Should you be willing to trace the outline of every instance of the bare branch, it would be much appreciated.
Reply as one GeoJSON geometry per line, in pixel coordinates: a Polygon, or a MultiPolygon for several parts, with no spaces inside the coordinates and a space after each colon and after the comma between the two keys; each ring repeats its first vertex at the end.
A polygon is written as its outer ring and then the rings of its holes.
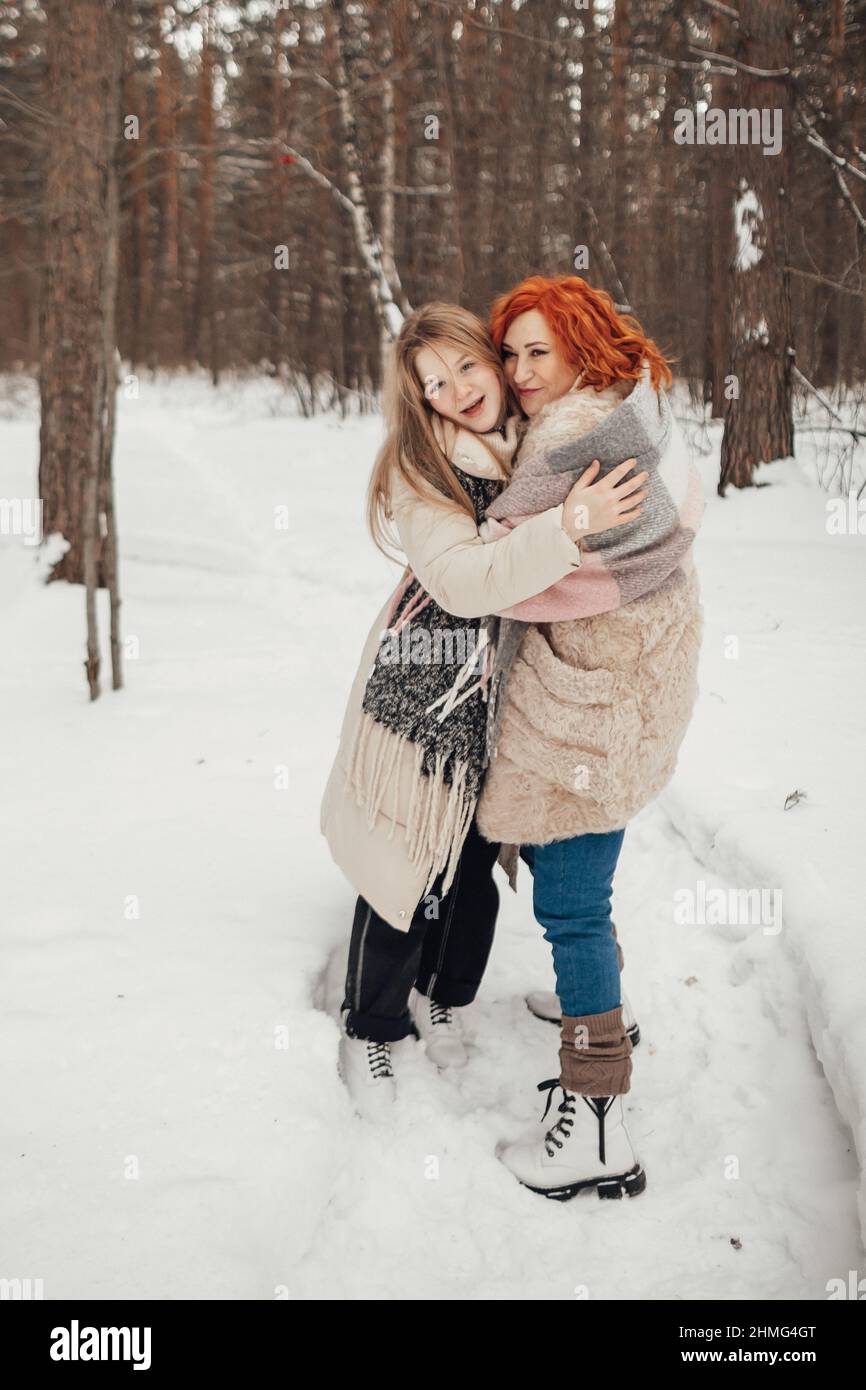
{"type": "Polygon", "coordinates": [[[810,272],[794,266],[786,265],[785,270],[794,275],[825,285],[850,296],[863,298],[865,293],[861,290],[853,289],[843,285],[838,282],[819,274],[810,272]]]}
{"type": "Polygon", "coordinates": [[[440,185],[410,186],[373,184],[369,185],[369,192],[376,192],[388,191],[394,194],[415,197],[430,197],[449,196],[453,191],[451,185],[447,183],[440,185]]]}
{"type": "Polygon", "coordinates": [[[706,7],[723,16],[732,20],[735,24],[739,24],[739,12],[735,9],[716,0],[698,0],[706,7]]]}
{"type": "Polygon", "coordinates": [[[844,169],[862,181],[866,183],[866,171],[859,170],[841,155],[836,154],[819,133],[814,129],[814,125],[801,113],[807,132],[808,143],[823,153],[834,165],[839,170],[844,169]]]}
{"type": "Polygon", "coordinates": [[[805,376],[797,366],[793,364],[792,369],[793,373],[812,393],[844,432],[848,433],[855,442],[866,438],[866,432],[859,431],[845,424],[841,417],[828,400],[823,395],[805,376]]]}
{"type": "Polygon", "coordinates": [[[292,157],[296,166],[320,187],[328,191],[338,204],[350,215],[354,215],[354,206],[350,198],[345,194],[325,175],[312,164],[310,160],[289,144],[282,142],[282,149],[292,157]]]}
{"type": "Polygon", "coordinates": [[[809,144],[827,157],[832,164],[837,184],[843,197],[848,204],[860,231],[866,238],[866,218],[856,202],[846,182],[842,172],[843,169],[866,182],[866,176],[841,156],[836,155],[816,129],[814,123],[799,104],[795,104],[794,111],[806,132],[809,144]]]}
{"type": "Polygon", "coordinates": [[[691,44],[688,45],[689,51],[697,54],[708,60],[713,60],[723,63],[735,71],[742,72],[755,77],[770,79],[790,77],[793,71],[789,68],[767,69],[756,68],[730,56],[716,53],[691,44]]]}
{"type": "Polygon", "coordinates": [[[0,82],[0,100],[5,98],[6,102],[30,117],[47,125],[57,126],[60,122],[52,116],[48,112],[25,101],[4,84],[0,82]]]}

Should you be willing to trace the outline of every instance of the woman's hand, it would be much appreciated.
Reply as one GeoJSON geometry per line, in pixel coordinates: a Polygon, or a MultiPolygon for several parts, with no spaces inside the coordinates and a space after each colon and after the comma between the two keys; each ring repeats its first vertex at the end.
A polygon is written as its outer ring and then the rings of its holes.
{"type": "Polygon", "coordinates": [[[596,534],[621,525],[636,518],[643,510],[639,504],[648,496],[647,490],[639,490],[650,474],[645,471],[630,479],[625,476],[635,467],[636,460],[632,458],[620,464],[604,477],[598,480],[599,460],[594,460],[568,494],[563,507],[562,526],[572,540],[578,543],[585,536],[596,534]]]}

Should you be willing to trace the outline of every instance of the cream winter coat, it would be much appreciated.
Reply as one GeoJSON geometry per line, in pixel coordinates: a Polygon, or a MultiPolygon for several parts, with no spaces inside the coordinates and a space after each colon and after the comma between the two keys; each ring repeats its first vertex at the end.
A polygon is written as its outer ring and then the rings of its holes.
{"type": "MultiPolygon", "coordinates": [[[[550,586],[580,564],[580,550],[562,528],[562,504],[538,515],[501,540],[485,545],[471,516],[446,503],[423,501],[402,484],[393,497],[394,521],[411,570],[434,600],[448,612],[469,619],[495,613],[550,586]]],[[[349,781],[350,756],[361,717],[364,691],[391,602],[390,596],[370,629],[350,693],[336,755],[322,803],[320,824],[334,859],[352,885],[390,925],[407,931],[428,879],[428,865],[414,865],[407,850],[405,835],[413,789],[411,763],[401,761],[398,784],[383,798],[389,814],[379,814],[371,827],[349,781]]],[[[448,457],[465,472],[481,477],[507,477],[503,461],[517,443],[512,423],[507,443],[498,451],[497,438],[439,425],[440,441],[448,457]]],[[[360,780],[368,779],[373,769],[362,766],[360,780]]],[[[387,729],[381,736],[395,738],[387,729]]]]}

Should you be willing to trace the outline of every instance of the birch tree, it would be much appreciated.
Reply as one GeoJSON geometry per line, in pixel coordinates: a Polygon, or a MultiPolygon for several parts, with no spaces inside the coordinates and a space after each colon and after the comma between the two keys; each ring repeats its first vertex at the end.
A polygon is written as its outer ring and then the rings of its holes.
{"type": "MultiPolygon", "coordinates": [[[[347,195],[344,203],[350,216],[360,256],[367,273],[370,297],[381,323],[384,341],[396,339],[403,321],[403,312],[396,301],[402,290],[398,282],[393,285],[389,282],[382,245],[373,225],[362,173],[355,111],[349,84],[348,59],[352,47],[346,0],[332,0],[332,22],[335,42],[335,85],[342,135],[343,155],[347,184],[347,195]]],[[[392,275],[396,278],[396,266],[392,264],[392,275]]]]}

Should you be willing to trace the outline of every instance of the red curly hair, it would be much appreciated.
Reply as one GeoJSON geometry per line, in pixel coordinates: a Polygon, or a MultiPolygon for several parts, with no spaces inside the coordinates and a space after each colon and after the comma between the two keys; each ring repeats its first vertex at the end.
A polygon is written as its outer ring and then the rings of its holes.
{"type": "Polygon", "coordinates": [[[652,340],[647,337],[636,319],[618,313],[610,296],[576,276],[548,277],[537,275],[525,279],[513,289],[495,300],[490,315],[490,329],[496,348],[500,350],[510,324],[521,314],[533,310],[541,311],[567,361],[583,374],[583,382],[600,390],[622,379],[639,380],[644,361],[648,361],[653,388],[671,385],[672,376],[665,358],[652,340]]]}

